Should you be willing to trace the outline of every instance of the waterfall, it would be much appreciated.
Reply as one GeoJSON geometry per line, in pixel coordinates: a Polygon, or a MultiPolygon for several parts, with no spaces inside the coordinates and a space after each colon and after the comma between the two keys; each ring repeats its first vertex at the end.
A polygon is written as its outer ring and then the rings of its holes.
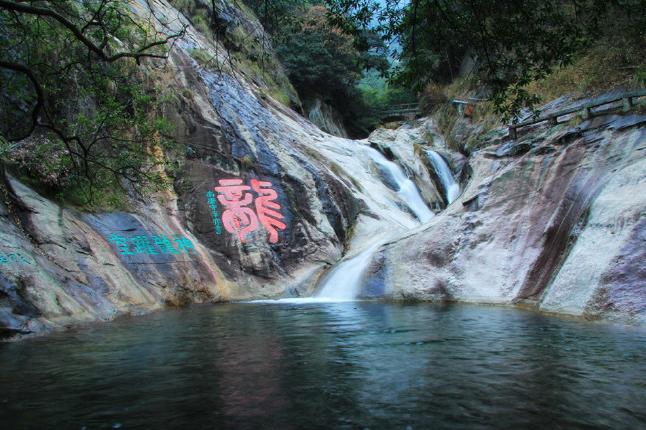
{"type": "Polygon", "coordinates": [[[377,150],[367,147],[368,152],[373,161],[388,171],[398,187],[397,193],[408,206],[419,220],[423,223],[431,219],[434,215],[423,200],[416,186],[404,173],[400,166],[389,160],[377,150]]]}
{"type": "Polygon", "coordinates": [[[460,189],[459,185],[454,178],[452,172],[443,158],[435,151],[428,149],[426,153],[428,159],[431,163],[436,173],[439,178],[445,193],[447,201],[447,205],[449,205],[460,195],[460,189]]]}
{"type": "MultiPolygon", "coordinates": [[[[320,302],[338,302],[355,300],[361,290],[363,278],[373,256],[380,246],[393,237],[394,234],[401,233],[401,230],[389,230],[382,224],[372,237],[369,243],[359,252],[349,257],[345,258],[327,273],[319,283],[319,292],[314,297],[298,298],[287,298],[275,300],[257,300],[252,302],[292,304],[320,302]]],[[[389,177],[392,186],[402,201],[406,204],[421,223],[427,222],[435,215],[426,205],[413,181],[409,179],[399,165],[389,160],[378,151],[365,145],[365,150],[372,161],[381,167],[389,177]]]]}
{"type": "Polygon", "coordinates": [[[359,293],[361,285],[362,277],[374,253],[382,242],[378,242],[367,248],[354,257],[344,260],[339,264],[329,273],[325,277],[322,282],[322,287],[316,298],[333,301],[354,300],[359,293]]]}
{"type": "MultiPolygon", "coordinates": [[[[375,232],[380,238],[375,240],[372,244],[356,255],[339,263],[323,280],[317,298],[321,300],[339,301],[355,299],[359,293],[362,285],[362,278],[375,252],[389,237],[382,232],[375,232]]],[[[404,173],[400,166],[389,160],[377,150],[367,147],[368,153],[372,160],[387,171],[397,187],[397,193],[419,220],[422,224],[430,219],[435,215],[427,206],[414,183],[404,173]]]]}

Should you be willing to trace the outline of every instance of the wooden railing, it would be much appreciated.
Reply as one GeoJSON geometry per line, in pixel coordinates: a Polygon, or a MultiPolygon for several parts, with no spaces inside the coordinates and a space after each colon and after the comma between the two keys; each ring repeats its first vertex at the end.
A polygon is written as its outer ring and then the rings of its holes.
{"type": "Polygon", "coordinates": [[[583,104],[553,112],[548,113],[544,115],[540,115],[536,118],[531,118],[518,123],[509,125],[509,136],[512,140],[517,138],[517,129],[523,127],[546,121],[553,125],[558,124],[559,117],[578,112],[582,112],[583,119],[590,119],[594,113],[592,109],[619,101],[623,101],[623,112],[629,112],[634,107],[634,99],[646,96],[646,89],[640,90],[625,91],[621,93],[604,96],[597,98],[583,104]]]}
{"type": "MultiPolygon", "coordinates": [[[[520,128],[546,121],[553,125],[557,124],[560,117],[581,111],[584,119],[588,119],[594,114],[593,109],[623,100],[623,111],[628,113],[633,107],[635,98],[646,97],[646,89],[638,89],[599,97],[583,104],[553,112],[548,113],[524,120],[518,123],[509,125],[509,136],[513,139],[517,139],[517,130],[520,128]]],[[[378,112],[380,119],[404,117],[415,117],[421,115],[421,111],[417,103],[406,103],[391,106],[387,109],[378,112]]],[[[451,101],[461,113],[465,106],[472,105],[486,99],[468,98],[466,100],[452,99],[451,101]]]]}
{"type": "Polygon", "coordinates": [[[421,111],[417,103],[407,103],[403,104],[393,105],[386,109],[379,112],[379,117],[383,119],[387,118],[391,118],[411,116],[417,116],[421,114],[421,111]]]}

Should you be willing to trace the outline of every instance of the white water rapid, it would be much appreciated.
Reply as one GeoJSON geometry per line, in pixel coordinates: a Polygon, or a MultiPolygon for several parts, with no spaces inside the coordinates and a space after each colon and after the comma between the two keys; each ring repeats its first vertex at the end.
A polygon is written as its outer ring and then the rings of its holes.
{"type": "MultiPolygon", "coordinates": [[[[339,301],[354,300],[360,292],[363,276],[374,254],[381,244],[392,237],[387,231],[375,232],[375,241],[357,254],[344,260],[333,268],[324,278],[316,299],[324,301],[339,301]]],[[[434,214],[427,206],[419,193],[416,185],[405,174],[399,165],[389,160],[378,151],[369,147],[365,147],[368,154],[373,161],[387,171],[397,187],[397,193],[408,206],[422,224],[432,218],[434,214]]]]}
{"type": "Polygon", "coordinates": [[[396,183],[398,187],[397,193],[413,212],[418,219],[423,223],[431,219],[434,215],[423,200],[416,186],[404,173],[401,167],[397,164],[389,160],[382,154],[373,148],[367,147],[366,149],[372,160],[377,164],[387,170],[396,183]]]}
{"type": "MultiPolygon", "coordinates": [[[[319,283],[318,293],[314,297],[291,298],[272,300],[256,300],[252,302],[287,304],[311,303],[320,302],[340,302],[356,300],[361,291],[363,278],[373,256],[381,245],[406,231],[430,220],[435,215],[427,206],[421,196],[415,183],[409,179],[399,165],[389,160],[380,152],[366,145],[361,145],[351,158],[343,161],[357,170],[351,172],[361,176],[360,169],[366,168],[363,185],[374,192],[373,197],[378,197],[383,209],[391,214],[400,213],[400,219],[378,220],[372,217],[364,217],[363,231],[351,248],[360,250],[347,255],[326,274],[319,283]],[[393,211],[393,201],[387,197],[390,190],[394,190],[400,201],[408,207],[413,218],[400,208],[393,211]],[[370,173],[367,165],[364,160],[370,160],[382,170],[381,179],[377,179],[379,187],[374,183],[369,183],[376,179],[374,173],[370,173]],[[385,187],[383,176],[388,176],[391,188],[385,187]],[[388,222],[397,224],[388,228],[388,222]],[[382,191],[377,191],[380,186],[382,191]],[[362,156],[366,157],[359,161],[362,156]]],[[[376,211],[381,209],[373,206],[372,210],[376,211]]]]}
{"type": "Polygon", "coordinates": [[[322,282],[322,286],[316,297],[322,300],[329,301],[343,301],[354,300],[360,292],[362,278],[366,269],[367,268],[374,253],[383,242],[380,240],[368,247],[355,256],[344,260],[333,268],[325,277],[322,282]]]}
{"type": "Polygon", "coordinates": [[[459,185],[454,178],[452,172],[443,158],[435,151],[428,149],[426,152],[428,159],[431,163],[443,186],[447,201],[449,206],[460,194],[460,189],[459,185]]]}

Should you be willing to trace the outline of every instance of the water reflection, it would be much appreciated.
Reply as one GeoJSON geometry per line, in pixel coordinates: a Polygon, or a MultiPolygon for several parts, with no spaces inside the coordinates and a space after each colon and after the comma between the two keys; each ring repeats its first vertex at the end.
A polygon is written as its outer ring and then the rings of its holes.
{"type": "Polygon", "coordinates": [[[0,345],[0,418],[4,428],[188,428],[447,428],[639,427],[644,425],[646,334],[641,330],[555,319],[516,310],[470,306],[394,305],[365,302],[346,303],[236,304],[165,312],[18,343],[0,345]]]}

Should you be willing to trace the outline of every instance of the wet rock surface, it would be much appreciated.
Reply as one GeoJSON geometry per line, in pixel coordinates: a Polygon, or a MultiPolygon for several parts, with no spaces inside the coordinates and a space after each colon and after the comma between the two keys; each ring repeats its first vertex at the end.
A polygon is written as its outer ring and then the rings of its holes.
{"type": "Polygon", "coordinates": [[[0,325],[10,330],[36,333],[66,326],[81,321],[108,320],[122,314],[137,314],[170,305],[216,301],[226,298],[226,283],[218,277],[211,267],[212,263],[202,258],[199,245],[191,233],[173,220],[172,207],[153,204],[141,208],[135,213],[115,213],[99,215],[82,214],[69,209],[64,209],[42,197],[13,178],[9,176],[3,187],[8,197],[2,217],[2,253],[20,253],[20,260],[3,262],[2,267],[0,313],[0,325]],[[148,246],[152,246],[152,236],[167,238],[171,243],[177,238],[190,241],[192,248],[182,251],[173,243],[173,253],[165,253],[157,246],[146,252],[137,252],[132,248],[124,254],[110,242],[113,236],[144,238],[148,246]]]}
{"type": "Polygon", "coordinates": [[[389,287],[385,296],[404,299],[455,300],[495,303],[522,303],[546,311],[643,324],[646,316],[646,279],[637,248],[643,245],[646,211],[646,130],[640,125],[642,121],[616,115],[605,115],[580,125],[575,135],[566,125],[540,128],[514,141],[473,153],[469,160],[473,176],[459,200],[462,204],[450,206],[417,232],[384,247],[381,252],[385,261],[381,264],[390,268],[385,284],[389,287]],[[489,157],[491,151],[497,152],[498,157],[489,157]],[[512,148],[526,148],[520,152],[512,148]],[[633,126],[621,128],[624,123],[633,126]]]}
{"type": "MultiPolygon", "coordinates": [[[[265,94],[259,84],[247,79],[243,70],[204,67],[190,56],[198,48],[215,58],[226,58],[227,47],[206,39],[189,26],[186,36],[175,45],[159,79],[177,95],[176,102],[167,108],[166,116],[175,126],[175,138],[187,154],[179,163],[172,190],[143,201],[133,197],[131,212],[86,214],[59,206],[10,176],[5,185],[6,202],[0,220],[4,252],[14,260],[2,265],[0,284],[0,325],[3,335],[42,332],[84,321],[109,320],[121,315],[146,312],[169,305],[243,299],[310,295],[324,272],[341,257],[346,249],[359,246],[377,230],[404,231],[418,223],[401,197],[383,183],[373,160],[368,156],[369,142],[348,140],[325,133],[293,111],[265,94]],[[222,181],[238,181],[255,200],[247,208],[258,224],[244,234],[228,230],[224,213],[229,207],[220,201],[222,181]],[[272,230],[259,217],[258,200],[264,195],[265,206],[278,226],[272,230]]],[[[165,2],[136,3],[135,10],[153,5],[156,13],[167,17],[171,27],[187,24],[187,20],[165,2]]]]}
{"type": "Polygon", "coordinates": [[[343,121],[339,113],[334,110],[331,106],[319,98],[316,98],[305,105],[308,119],[322,130],[333,135],[346,138],[349,137],[348,133],[345,128],[343,121]]]}
{"type": "MultiPolygon", "coordinates": [[[[354,256],[373,243],[383,243],[368,263],[362,290],[363,297],[414,300],[456,300],[499,303],[522,303],[542,310],[635,323],[645,323],[644,251],[646,194],[646,121],[643,115],[602,115],[575,126],[535,127],[510,143],[497,136],[494,144],[467,157],[449,148],[430,118],[390,130],[377,130],[365,140],[351,140],[328,134],[264,93],[238,69],[218,70],[200,65],[189,55],[196,47],[222,59],[227,47],[207,41],[190,27],[187,34],[172,50],[167,69],[160,79],[179,96],[165,114],[175,126],[175,138],[185,150],[171,190],[143,201],[133,197],[129,212],[88,214],[59,206],[11,176],[5,176],[0,213],[0,337],[8,338],[62,328],[81,322],[104,320],[185,304],[261,298],[308,297],[316,291],[319,281],[344,256],[354,256]],[[225,224],[228,207],[219,198],[226,183],[242,186],[256,200],[247,207],[257,218],[259,197],[266,197],[278,226],[272,230],[260,222],[243,235],[225,224]],[[397,164],[435,216],[422,226],[389,170],[384,169],[386,159],[397,164]],[[428,149],[439,154],[460,186],[460,197],[449,205],[440,179],[425,155],[428,149]]],[[[178,26],[186,20],[161,0],[153,6],[178,26]]]]}

